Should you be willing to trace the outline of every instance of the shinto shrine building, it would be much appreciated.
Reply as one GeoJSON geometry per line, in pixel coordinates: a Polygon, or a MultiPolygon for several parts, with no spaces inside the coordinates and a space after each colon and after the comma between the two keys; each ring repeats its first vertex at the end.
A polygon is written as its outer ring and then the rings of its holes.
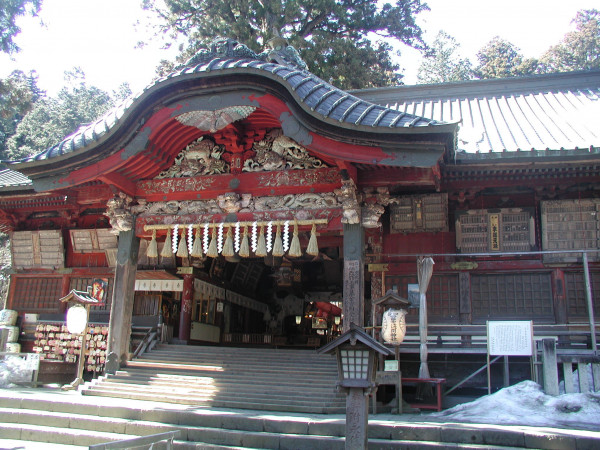
{"type": "Polygon", "coordinates": [[[594,311],[600,304],[600,174],[600,70],[509,79],[371,89],[347,93],[310,74],[294,50],[279,41],[259,55],[233,40],[221,40],[110,112],[40,154],[8,165],[0,174],[0,224],[11,235],[12,272],[6,308],[19,312],[23,350],[41,352],[46,359],[62,360],[56,346],[38,342],[39,325],[64,321],[64,305],[58,301],[72,291],[95,285],[104,305],[92,308],[91,322],[103,328],[108,348],[87,366],[100,374],[111,352],[115,367],[126,365],[131,355],[131,326],[164,323],[164,338],[180,343],[217,345],[315,347],[323,345],[353,323],[368,328],[382,324],[372,322],[372,302],[392,289],[411,302],[405,343],[399,346],[407,365],[418,360],[417,257],[430,256],[436,264],[426,293],[431,371],[437,376],[453,378],[447,362],[480,361],[487,320],[533,320],[534,335],[555,336],[561,348],[590,350],[595,341],[594,311]]]}

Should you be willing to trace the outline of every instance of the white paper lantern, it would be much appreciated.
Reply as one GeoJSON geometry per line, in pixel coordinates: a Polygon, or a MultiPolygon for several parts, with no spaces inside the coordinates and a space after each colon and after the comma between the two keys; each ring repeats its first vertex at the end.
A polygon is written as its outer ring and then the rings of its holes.
{"type": "Polygon", "coordinates": [[[67,312],[67,328],[70,334],[81,334],[85,331],[87,324],[87,312],[85,307],[81,305],[73,305],[67,312]]]}
{"type": "Polygon", "coordinates": [[[406,332],[406,327],[405,316],[408,311],[401,309],[389,309],[383,314],[382,327],[382,338],[387,344],[398,345],[402,343],[406,332]]]}

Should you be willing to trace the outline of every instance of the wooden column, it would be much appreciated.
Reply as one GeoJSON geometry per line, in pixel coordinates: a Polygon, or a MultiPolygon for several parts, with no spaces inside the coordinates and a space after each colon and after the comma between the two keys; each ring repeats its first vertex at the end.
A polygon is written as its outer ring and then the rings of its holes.
{"type": "Polygon", "coordinates": [[[189,341],[192,318],[192,304],[194,293],[194,277],[193,273],[185,273],[183,276],[183,289],[181,303],[181,309],[179,327],[179,340],[184,341],[189,341]]]}
{"type": "Polygon", "coordinates": [[[559,387],[558,370],[556,350],[556,341],[552,338],[542,339],[542,348],[543,378],[543,386],[546,394],[555,396],[559,394],[559,387]]]}
{"type": "Polygon", "coordinates": [[[343,293],[343,327],[342,332],[347,332],[350,328],[350,324],[354,322],[357,326],[364,327],[364,230],[360,224],[344,224],[343,229],[344,266],[343,293]]]}
{"type": "Polygon", "coordinates": [[[108,357],[106,368],[106,373],[113,373],[129,359],[129,352],[132,317],[135,289],[135,280],[139,246],[139,239],[135,234],[134,230],[123,232],[122,230],[119,234],[117,257],[109,326],[108,345],[108,357]]]}
{"type": "MultiPolygon", "coordinates": [[[[557,268],[552,271],[551,276],[552,284],[553,304],[555,320],[556,324],[568,324],[568,313],[565,284],[565,272],[561,269],[557,268]]],[[[569,343],[569,336],[561,336],[558,337],[559,343],[569,343]]]]}
{"type": "Polygon", "coordinates": [[[368,397],[362,388],[350,388],[347,393],[346,400],[345,448],[347,450],[364,450],[368,448],[368,397]]]}

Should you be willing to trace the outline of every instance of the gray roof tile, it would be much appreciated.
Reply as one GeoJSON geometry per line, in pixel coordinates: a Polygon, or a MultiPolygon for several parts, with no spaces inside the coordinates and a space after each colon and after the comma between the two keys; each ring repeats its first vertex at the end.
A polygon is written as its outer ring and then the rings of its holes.
{"type": "Polygon", "coordinates": [[[434,85],[404,86],[356,91],[351,92],[357,96],[393,109],[443,122],[460,122],[456,149],[468,152],[496,152],[526,150],[552,150],[600,147],[600,70],[491,80],[482,80],[434,85]]]}
{"type": "Polygon", "coordinates": [[[233,73],[243,70],[273,77],[296,93],[300,101],[310,110],[320,114],[322,119],[332,119],[351,127],[361,126],[402,128],[407,127],[427,127],[444,124],[444,122],[424,118],[380,106],[375,106],[368,102],[335,87],[306,71],[270,62],[245,58],[228,58],[213,58],[215,59],[190,67],[184,67],[164,77],[157,79],[140,93],[129,98],[108,112],[94,123],[83,125],[72,134],[56,145],[39,154],[23,160],[27,162],[48,159],[86,147],[101,139],[120,121],[131,106],[143,95],[165,81],[192,75],[203,75],[214,72],[233,73]],[[369,114],[363,114],[368,109],[369,114]]]}

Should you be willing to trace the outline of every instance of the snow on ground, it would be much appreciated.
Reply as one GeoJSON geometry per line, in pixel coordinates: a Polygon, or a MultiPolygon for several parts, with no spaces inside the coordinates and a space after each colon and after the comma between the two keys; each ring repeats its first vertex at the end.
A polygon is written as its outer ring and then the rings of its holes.
{"type": "Polygon", "coordinates": [[[564,394],[557,396],[546,395],[539,384],[532,381],[524,381],[514,385],[500,390],[494,394],[488,395],[471,402],[458,405],[450,409],[437,413],[430,414],[430,416],[448,420],[461,422],[532,426],[546,426],[600,431],[600,392],[590,393],[564,394]]]}

